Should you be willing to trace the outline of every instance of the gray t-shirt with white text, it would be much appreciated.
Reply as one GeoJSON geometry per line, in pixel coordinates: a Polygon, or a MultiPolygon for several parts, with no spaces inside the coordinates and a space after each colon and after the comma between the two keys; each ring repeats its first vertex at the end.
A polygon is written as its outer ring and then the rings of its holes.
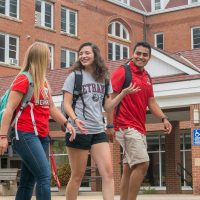
{"type": "MultiPolygon", "coordinates": [[[[103,109],[102,103],[105,91],[105,82],[96,82],[90,73],[83,70],[82,71],[83,78],[82,81],[82,92],[85,105],[85,117],[84,119],[83,112],[83,104],[81,98],[79,97],[76,103],[75,109],[75,113],[77,117],[85,123],[85,126],[88,130],[88,134],[96,134],[102,132],[104,132],[104,126],[102,113],[103,109]]],[[[67,78],[62,89],[64,91],[66,91],[72,94],[73,94],[74,85],[75,79],[75,74],[73,71],[67,78]]],[[[113,93],[111,83],[109,83],[108,91],[108,95],[109,94],[113,93]]],[[[70,123],[75,127],[77,133],[80,133],[76,126],[71,119],[69,119],[70,123]]]]}

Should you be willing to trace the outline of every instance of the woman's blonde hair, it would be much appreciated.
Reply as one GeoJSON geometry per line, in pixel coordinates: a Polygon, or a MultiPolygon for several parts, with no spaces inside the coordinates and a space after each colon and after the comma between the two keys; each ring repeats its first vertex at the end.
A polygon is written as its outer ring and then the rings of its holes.
{"type": "Polygon", "coordinates": [[[46,80],[46,73],[48,66],[50,57],[49,59],[49,57],[50,55],[48,46],[46,44],[38,42],[35,42],[30,46],[26,52],[21,72],[25,71],[29,71],[32,77],[34,85],[34,96],[36,101],[39,99],[40,89],[44,87],[46,80]]]}

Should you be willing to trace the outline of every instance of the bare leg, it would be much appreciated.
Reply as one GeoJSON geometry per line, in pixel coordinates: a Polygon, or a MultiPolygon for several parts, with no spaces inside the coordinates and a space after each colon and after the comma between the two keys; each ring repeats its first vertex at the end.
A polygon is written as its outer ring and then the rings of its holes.
{"type": "Polygon", "coordinates": [[[129,187],[128,196],[127,200],[136,200],[137,196],[138,193],[141,185],[143,181],[143,180],[148,168],[149,162],[143,162],[145,163],[141,163],[136,165],[131,168],[131,174],[129,182],[129,187]]]}
{"type": "Polygon", "coordinates": [[[114,186],[113,173],[111,157],[111,153],[110,151],[109,144],[106,142],[102,142],[104,143],[100,143],[92,145],[91,151],[91,155],[97,165],[99,172],[102,178],[102,187],[103,199],[106,200],[114,200],[114,186]]]}
{"type": "Polygon", "coordinates": [[[129,186],[129,182],[131,174],[131,170],[128,164],[127,163],[123,165],[123,172],[121,180],[120,189],[120,200],[127,200],[128,196],[129,186]]]}
{"type": "Polygon", "coordinates": [[[67,151],[69,155],[69,159],[71,170],[71,175],[70,179],[66,188],[66,200],[76,200],[78,195],[78,191],[83,177],[86,169],[88,157],[88,150],[85,150],[73,148],[68,148],[67,146],[67,151]]]}

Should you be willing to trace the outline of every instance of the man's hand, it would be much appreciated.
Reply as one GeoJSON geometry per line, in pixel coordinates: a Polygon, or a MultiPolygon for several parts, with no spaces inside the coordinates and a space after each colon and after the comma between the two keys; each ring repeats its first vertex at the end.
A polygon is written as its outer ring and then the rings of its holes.
{"type": "Polygon", "coordinates": [[[170,134],[172,130],[172,126],[170,122],[169,122],[167,118],[165,118],[163,119],[164,129],[164,133],[166,134],[170,134]]]}
{"type": "Polygon", "coordinates": [[[136,83],[132,84],[131,82],[130,85],[126,88],[122,90],[122,92],[124,95],[129,94],[131,94],[137,92],[141,90],[139,86],[136,86],[136,83]]]}

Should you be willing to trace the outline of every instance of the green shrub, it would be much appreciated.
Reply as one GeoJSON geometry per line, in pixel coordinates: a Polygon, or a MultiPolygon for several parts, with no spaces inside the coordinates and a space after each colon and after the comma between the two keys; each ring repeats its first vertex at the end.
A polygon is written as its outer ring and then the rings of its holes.
{"type": "Polygon", "coordinates": [[[150,186],[146,187],[141,188],[142,194],[156,194],[157,192],[155,188],[151,188],[150,186]]]}
{"type": "MultiPolygon", "coordinates": [[[[71,172],[70,166],[69,163],[65,163],[67,164],[64,164],[58,167],[57,172],[58,176],[61,186],[65,186],[67,185],[70,178],[71,172]]],[[[51,182],[51,186],[56,186],[56,182],[53,177],[52,175],[51,182]]]]}

